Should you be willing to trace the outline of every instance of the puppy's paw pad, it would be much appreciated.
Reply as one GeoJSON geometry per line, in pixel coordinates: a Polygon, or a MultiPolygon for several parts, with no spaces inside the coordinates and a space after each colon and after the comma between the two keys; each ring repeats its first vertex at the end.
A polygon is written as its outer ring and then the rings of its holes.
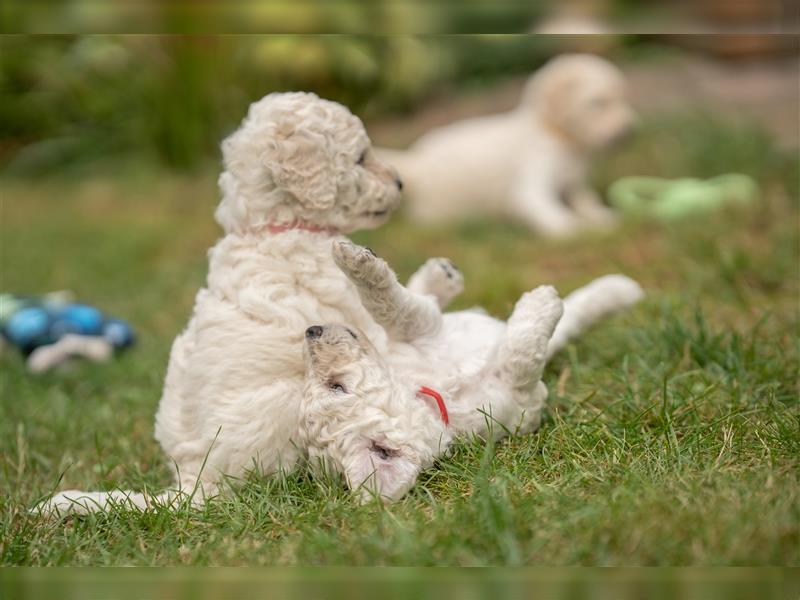
{"type": "Polygon", "coordinates": [[[429,264],[445,277],[450,280],[457,281],[463,281],[463,276],[459,270],[452,261],[446,258],[434,258],[429,260],[427,264],[429,264]]]}
{"type": "Polygon", "coordinates": [[[547,285],[543,285],[523,294],[517,303],[517,306],[524,306],[530,309],[541,309],[560,305],[561,300],[557,291],[553,286],[547,285]]]}
{"type": "Polygon", "coordinates": [[[334,242],[332,249],[334,261],[351,279],[370,285],[379,285],[391,281],[392,272],[388,265],[383,259],[379,258],[371,248],[359,246],[347,240],[334,242]]]}
{"type": "Polygon", "coordinates": [[[446,302],[454,298],[462,293],[464,289],[464,279],[462,274],[450,260],[445,258],[435,258],[430,261],[432,269],[432,280],[431,287],[434,288],[436,295],[446,302]]]}
{"type": "Polygon", "coordinates": [[[563,311],[563,303],[554,286],[544,285],[526,293],[518,300],[509,322],[518,323],[534,323],[546,330],[552,330],[562,315],[563,311]]]}
{"type": "Polygon", "coordinates": [[[421,268],[422,273],[430,284],[440,284],[449,287],[456,287],[463,288],[463,275],[453,263],[448,258],[430,258],[421,268]]]}
{"type": "Polygon", "coordinates": [[[369,248],[356,245],[349,241],[338,241],[333,243],[332,252],[335,260],[340,267],[356,267],[372,261],[379,260],[375,253],[369,248]]]}
{"type": "Polygon", "coordinates": [[[357,253],[359,247],[348,240],[338,240],[333,242],[331,247],[333,255],[337,260],[345,260],[354,257],[357,253]]]}

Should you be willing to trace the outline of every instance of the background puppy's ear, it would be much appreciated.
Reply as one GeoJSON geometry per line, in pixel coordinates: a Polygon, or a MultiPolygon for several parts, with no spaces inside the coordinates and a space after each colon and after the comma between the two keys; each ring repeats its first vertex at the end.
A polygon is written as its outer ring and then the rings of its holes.
{"type": "Polygon", "coordinates": [[[334,205],[336,197],[336,179],[331,155],[328,150],[325,135],[301,129],[292,129],[279,126],[273,139],[261,158],[264,165],[270,172],[276,185],[293,194],[304,207],[319,210],[329,209],[334,205]]]}
{"type": "Polygon", "coordinates": [[[540,104],[542,108],[543,118],[555,126],[569,131],[570,121],[570,111],[573,105],[572,99],[580,84],[579,80],[570,73],[555,73],[540,88],[540,104]]]}
{"type": "Polygon", "coordinates": [[[529,78],[523,91],[522,101],[524,106],[532,107],[538,114],[552,125],[563,127],[567,118],[566,114],[572,104],[570,101],[581,83],[580,73],[575,69],[576,64],[582,61],[581,55],[563,55],[552,59],[529,78]]]}

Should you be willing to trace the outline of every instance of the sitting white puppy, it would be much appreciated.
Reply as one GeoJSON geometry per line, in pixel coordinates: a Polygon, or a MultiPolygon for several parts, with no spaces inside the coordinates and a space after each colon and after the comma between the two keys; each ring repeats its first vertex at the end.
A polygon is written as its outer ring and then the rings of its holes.
{"type": "MultiPolygon", "coordinates": [[[[223,142],[225,170],[219,179],[223,194],[216,216],[226,235],[211,249],[207,287],[199,290],[190,323],[174,341],[154,433],[175,468],[175,489],[156,497],[162,504],[182,493],[193,493],[196,501],[217,493],[225,475],[240,477],[254,467],[266,474],[291,471],[309,454],[327,454],[340,463],[351,487],[361,486],[374,470],[373,456],[383,457],[381,442],[363,435],[368,423],[382,416],[359,412],[357,402],[341,422],[330,420],[340,439],[324,443],[328,423],[308,418],[303,409],[306,369],[303,353],[305,330],[317,323],[343,323],[370,339],[376,353],[412,390],[426,385],[440,391],[448,405],[463,407],[465,428],[480,432],[486,417],[474,409],[481,407],[510,431],[536,429],[546,392],[540,380],[547,343],[561,313],[561,301],[550,287],[522,297],[508,326],[477,312],[442,316],[441,306],[461,290],[461,278],[444,259],[429,260],[405,289],[385,262],[346,240],[341,233],[382,224],[398,203],[400,184],[393,170],[372,156],[369,140],[359,119],[342,106],[305,93],[272,94],[253,104],[241,127],[223,142]],[[336,443],[349,448],[347,460],[336,454],[336,443]]],[[[637,284],[624,278],[595,288],[591,305],[568,309],[562,341],[595,320],[640,298],[637,284]]],[[[38,508],[45,512],[69,513],[105,509],[117,503],[147,508],[154,497],[123,491],[104,493],[62,492],[38,508]]],[[[392,500],[402,495],[434,455],[435,440],[420,428],[421,442],[404,456],[403,477],[395,478],[391,467],[377,477],[376,493],[392,500]]],[[[416,427],[403,410],[396,421],[384,414],[383,429],[416,427]]],[[[327,381],[329,391],[360,383],[327,381]]]]}
{"type": "Polygon", "coordinates": [[[421,137],[407,151],[379,150],[378,154],[397,168],[404,182],[412,219],[421,223],[449,222],[472,215],[491,214],[517,219],[543,235],[552,236],[570,235],[586,227],[604,226],[613,222],[614,215],[586,182],[588,160],[593,152],[607,147],[625,134],[634,122],[635,116],[626,99],[625,82],[622,73],[606,60],[593,55],[573,54],[554,58],[533,75],[525,87],[519,107],[507,113],[464,120],[432,130],[421,137]]]}

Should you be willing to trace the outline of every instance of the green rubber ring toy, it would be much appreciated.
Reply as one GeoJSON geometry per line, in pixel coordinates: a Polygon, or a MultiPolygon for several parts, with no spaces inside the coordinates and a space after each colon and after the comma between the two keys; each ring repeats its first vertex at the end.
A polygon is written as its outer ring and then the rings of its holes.
{"type": "Polygon", "coordinates": [[[690,178],[684,178],[672,180],[654,177],[632,176],[619,179],[610,186],[608,192],[609,203],[620,212],[634,216],[669,221],[706,214],[720,209],[728,205],[746,206],[756,201],[760,195],[759,187],[755,180],[748,175],[732,173],[705,180],[690,178]]]}

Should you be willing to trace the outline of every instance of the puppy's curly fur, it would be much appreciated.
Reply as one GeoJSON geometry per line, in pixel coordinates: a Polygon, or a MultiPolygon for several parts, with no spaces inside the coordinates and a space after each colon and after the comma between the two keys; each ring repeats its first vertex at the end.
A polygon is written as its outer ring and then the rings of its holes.
{"type": "Polygon", "coordinates": [[[348,232],[380,225],[399,202],[398,181],[395,171],[372,156],[369,139],[360,120],[339,104],[323,100],[306,93],[271,94],[252,104],[240,128],[222,142],[225,169],[218,180],[223,197],[214,216],[227,233],[241,235],[253,231],[266,222],[291,222],[298,219],[348,232]]]}
{"type": "Polygon", "coordinates": [[[575,54],[558,56],[532,76],[524,90],[519,107],[507,113],[464,120],[432,130],[421,137],[406,152],[382,149],[377,153],[397,167],[407,186],[411,217],[421,223],[445,222],[477,214],[498,214],[518,219],[540,234],[550,236],[569,235],[588,227],[607,226],[615,217],[586,182],[587,162],[593,153],[609,146],[629,129],[635,118],[625,96],[625,84],[622,74],[609,62],[593,55],[575,54]]]}
{"type": "MultiPolygon", "coordinates": [[[[441,307],[461,290],[462,280],[452,264],[442,258],[429,261],[412,279],[412,291],[400,284],[392,270],[369,249],[359,248],[333,230],[341,232],[381,225],[398,203],[400,185],[393,170],[373,157],[362,123],[342,106],[305,93],[271,94],[253,105],[239,129],[223,142],[225,169],[219,181],[224,196],[215,215],[226,233],[211,250],[207,286],[198,292],[191,321],[173,344],[154,434],[175,468],[176,489],[155,497],[164,503],[180,492],[195,492],[196,501],[218,492],[223,475],[238,477],[254,466],[265,474],[291,470],[306,457],[327,459],[355,489],[369,480],[375,482],[370,489],[388,499],[399,498],[458,432],[488,433],[483,408],[503,427],[527,431],[537,428],[546,391],[540,380],[551,334],[561,313],[561,301],[551,287],[523,296],[507,325],[478,312],[442,314],[441,307]],[[317,323],[344,323],[369,343],[369,359],[380,368],[371,367],[339,384],[360,389],[360,395],[345,399],[314,394],[315,402],[303,403],[309,385],[328,386],[356,370],[359,353],[341,343],[327,362],[318,356],[314,377],[309,384],[304,356],[304,330],[317,323]],[[413,396],[420,384],[434,387],[446,395],[454,426],[443,430],[435,409],[413,396]],[[392,458],[375,466],[375,453],[392,458]],[[359,398],[381,398],[386,402],[358,402],[359,398]]],[[[146,508],[154,497],[122,491],[107,493],[62,492],[38,508],[49,513],[83,512],[107,508],[118,502],[146,508]]],[[[605,303],[592,303],[584,315],[565,316],[571,335],[595,319],[636,299],[628,295],[605,303]]]]}

